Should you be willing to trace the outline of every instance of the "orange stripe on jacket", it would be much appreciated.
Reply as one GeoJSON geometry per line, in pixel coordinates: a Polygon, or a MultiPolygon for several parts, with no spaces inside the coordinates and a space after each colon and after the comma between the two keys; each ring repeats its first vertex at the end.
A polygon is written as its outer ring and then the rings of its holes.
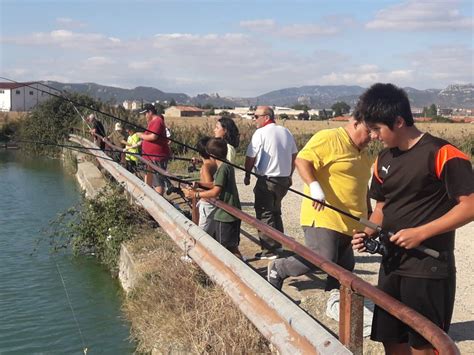
{"type": "Polygon", "coordinates": [[[445,164],[450,160],[456,158],[464,159],[469,161],[468,156],[455,147],[449,144],[446,144],[439,149],[435,160],[435,171],[438,178],[440,178],[442,172],[445,164]]]}
{"type": "Polygon", "coordinates": [[[378,157],[377,157],[374,163],[373,168],[373,172],[374,176],[378,181],[381,185],[383,183],[382,179],[379,177],[378,170],[378,157]]]}

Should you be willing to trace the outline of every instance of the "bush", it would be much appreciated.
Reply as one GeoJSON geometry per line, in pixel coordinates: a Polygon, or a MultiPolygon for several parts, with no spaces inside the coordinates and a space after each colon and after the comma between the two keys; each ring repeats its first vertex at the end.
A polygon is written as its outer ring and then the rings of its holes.
{"type": "Polygon", "coordinates": [[[79,206],[74,207],[63,213],[52,223],[52,229],[50,233],[51,243],[55,251],[71,247],[74,255],[92,255],[109,268],[115,275],[117,271],[117,266],[121,243],[140,233],[140,227],[151,223],[146,212],[128,201],[123,189],[120,185],[109,185],[106,189],[100,192],[96,198],[92,199],[83,198],[79,206]]]}
{"type": "MultiPolygon", "coordinates": [[[[53,97],[37,106],[20,124],[17,137],[20,140],[34,141],[46,143],[61,143],[66,139],[72,128],[80,124],[81,119],[74,107],[69,101],[57,97],[53,97]]],[[[59,154],[60,148],[51,145],[23,144],[21,149],[38,154],[55,155],[59,154]]],[[[100,104],[87,96],[74,94],[76,95],[70,95],[72,100],[88,107],[99,107],[100,104]]],[[[90,113],[87,109],[77,106],[82,115],[86,115],[90,113]]]]}

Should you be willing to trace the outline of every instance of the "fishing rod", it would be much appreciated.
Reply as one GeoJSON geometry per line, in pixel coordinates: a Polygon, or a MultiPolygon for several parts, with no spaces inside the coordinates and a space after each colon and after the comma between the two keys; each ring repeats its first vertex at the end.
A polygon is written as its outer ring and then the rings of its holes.
{"type": "MultiPolygon", "coordinates": [[[[392,236],[393,232],[386,231],[379,225],[365,218],[355,216],[343,210],[329,204],[324,201],[316,199],[299,191],[295,190],[290,187],[288,191],[292,192],[298,195],[320,204],[358,222],[359,223],[375,231],[377,235],[383,236],[384,242],[392,236]]],[[[53,96],[92,110],[96,112],[112,118],[121,122],[129,124],[146,132],[152,133],[191,150],[199,153],[198,149],[187,144],[176,140],[174,138],[163,136],[163,135],[127,121],[95,108],[91,108],[83,104],[78,103],[70,99],[62,97],[40,89],[32,87],[35,89],[53,96]]],[[[248,171],[244,168],[221,158],[210,155],[215,159],[226,163],[235,168],[243,171],[258,178],[262,178],[272,183],[286,188],[287,187],[270,177],[262,176],[252,171],[248,171]]],[[[421,245],[413,249],[415,249],[435,258],[439,258],[441,254],[437,251],[421,245]]],[[[0,76],[0,79],[7,80],[16,83],[20,83],[10,79],[0,76]]],[[[378,243],[375,239],[378,237],[370,238],[377,243],[378,243]]],[[[372,245],[366,245],[366,248],[371,248],[372,245]]],[[[374,249],[368,249],[369,253],[374,249]]],[[[31,85],[23,84],[26,86],[31,87],[31,85]]]]}
{"type": "MultiPolygon", "coordinates": [[[[29,140],[19,140],[14,143],[27,143],[45,145],[57,145],[58,147],[71,148],[78,148],[92,150],[100,150],[104,152],[108,152],[123,153],[138,156],[161,157],[166,157],[163,155],[153,154],[149,154],[135,153],[121,150],[117,149],[112,149],[104,148],[106,149],[95,148],[91,148],[75,145],[71,145],[55,143],[37,141],[29,140]]],[[[172,156],[170,159],[175,160],[191,162],[193,160],[190,158],[184,158],[172,156]]]]}
{"type": "MultiPolygon", "coordinates": [[[[111,158],[107,157],[103,157],[92,153],[86,150],[102,150],[99,148],[89,148],[81,146],[68,145],[64,145],[55,143],[42,142],[26,141],[20,141],[20,143],[30,143],[42,145],[50,145],[55,146],[62,147],[88,155],[96,158],[114,162],[117,163],[117,161],[111,158]]],[[[182,190],[179,186],[177,187],[172,184],[169,180],[173,180],[181,184],[193,185],[193,182],[188,181],[171,175],[162,175],[168,182],[170,187],[167,189],[166,194],[169,195],[173,193],[177,193],[184,201],[190,208],[191,206],[190,202],[186,199],[182,190]]],[[[152,172],[156,172],[137,166],[135,171],[152,172]]]]}

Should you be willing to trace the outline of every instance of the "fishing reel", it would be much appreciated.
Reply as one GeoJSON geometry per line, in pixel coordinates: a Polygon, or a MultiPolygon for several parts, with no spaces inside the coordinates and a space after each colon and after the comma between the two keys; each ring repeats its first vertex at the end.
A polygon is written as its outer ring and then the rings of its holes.
{"type": "Polygon", "coordinates": [[[167,189],[166,191],[166,195],[171,195],[172,193],[176,193],[181,196],[183,193],[181,188],[180,187],[176,187],[171,184],[170,184],[167,189]]]}
{"type": "Polygon", "coordinates": [[[380,229],[374,237],[365,238],[363,241],[364,246],[367,252],[371,254],[379,254],[385,257],[389,256],[392,252],[392,248],[390,238],[394,234],[380,229]]]}
{"type": "Polygon", "coordinates": [[[388,251],[388,248],[382,243],[376,239],[374,238],[365,238],[363,242],[365,248],[368,253],[373,254],[379,254],[383,256],[387,255],[388,251]]]}
{"type": "Polygon", "coordinates": [[[191,165],[189,165],[187,169],[188,173],[192,173],[199,170],[197,168],[194,164],[191,165]]]}

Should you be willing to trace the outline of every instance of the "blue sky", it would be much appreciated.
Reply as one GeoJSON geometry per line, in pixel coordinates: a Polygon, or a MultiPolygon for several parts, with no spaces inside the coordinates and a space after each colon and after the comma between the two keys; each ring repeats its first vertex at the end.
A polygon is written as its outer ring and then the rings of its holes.
{"type": "Polygon", "coordinates": [[[358,85],[366,87],[376,82],[390,82],[419,89],[444,88],[451,83],[473,83],[473,0],[430,0],[274,1],[100,1],[44,1],[0,0],[0,75],[17,80],[55,80],[65,82],[90,82],[121,87],[152,86],[167,92],[183,92],[191,95],[216,92],[226,96],[256,96],[272,90],[307,85],[358,85]]]}

